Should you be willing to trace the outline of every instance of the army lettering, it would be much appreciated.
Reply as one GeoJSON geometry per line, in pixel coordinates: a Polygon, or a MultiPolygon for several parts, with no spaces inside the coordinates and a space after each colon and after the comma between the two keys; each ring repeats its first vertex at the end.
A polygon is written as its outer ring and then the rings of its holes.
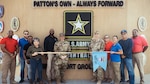
{"type": "Polygon", "coordinates": [[[86,41],[70,41],[70,45],[73,47],[88,47],[90,42],[86,41]]]}

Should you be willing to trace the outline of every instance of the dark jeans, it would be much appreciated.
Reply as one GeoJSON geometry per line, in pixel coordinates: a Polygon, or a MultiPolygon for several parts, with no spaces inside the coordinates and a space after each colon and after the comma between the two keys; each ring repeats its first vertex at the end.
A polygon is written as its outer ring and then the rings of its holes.
{"type": "Polygon", "coordinates": [[[31,69],[31,78],[34,83],[35,79],[35,75],[37,70],[38,70],[38,75],[39,81],[42,81],[42,63],[41,59],[30,58],[32,59],[30,59],[31,69]]]}
{"type": "Polygon", "coordinates": [[[22,58],[20,57],[21,69],[20,76],[22,81],[23,79],[24,81],[24,72],[25,66],[25,62],[24,58],[22,58]]]}
{"type": "Polygon", "coordinates": [[[134,84],[135,83],[135,79],[133,66],[132,59],[128,58],[123,58],[125,59],[121,59],[121,67],[120,65],[121,71],[121,81],[124,82],[125,82],[125,80],[124,67],[126,66],[129,76],[129,84],[134,84]]]}

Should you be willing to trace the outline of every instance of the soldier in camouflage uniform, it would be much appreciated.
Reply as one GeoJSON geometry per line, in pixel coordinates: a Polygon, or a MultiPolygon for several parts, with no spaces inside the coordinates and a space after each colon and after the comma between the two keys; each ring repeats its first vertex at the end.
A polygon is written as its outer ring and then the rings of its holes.
{"type": "MultiPolygon", "coordinates": [[[[89,46],[91,51],[104,51],[104,47],[105,49],[104,45],[104,41],[101,39],[100,38],[99,32],[97,30],[94,34],[94,35],[91,41],[90,46],[89,46]]],[[[97,81],[97,84],[101,84],[101,82],[103,79],[103,77],[104,73],[102,68],[100,67],[95,71],[97,72],[93,72],[93,77],[95,77],[91,80],[93,81],[97,81]]],[[[92,61],[92,56],[91,58],[91,63],[92,61]]],[[[92,65],[93,67],[93,64],[92,65]]]]}
{"type": "MultiPolygon", "coordinates": [[[[59,82],[65,82],[64,77],[64,73],[67,68],[68,63],[68,59],[69,59],[67,54],[57,54],[57,58],[54,63],[55,75],[56,79],[56,83],[59,84],[61,83],[59,82]]],[[[54,46],[54,51],[57,52],[70,52],[71,50],[71,49],[70,45],[68,41],[65,41],[65,35],[62,33],[60,33],[59,37],[60,35],[60,41],[56,42],[54,46]]]]}

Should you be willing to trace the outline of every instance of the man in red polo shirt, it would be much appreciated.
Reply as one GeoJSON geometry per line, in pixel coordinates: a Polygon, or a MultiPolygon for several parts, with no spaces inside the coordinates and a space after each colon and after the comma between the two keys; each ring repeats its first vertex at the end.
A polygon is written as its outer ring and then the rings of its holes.
{"type": "Polygon", "coordinates": [[[143,58],[143,53],[147,50],[148,46],[148,44],[146,40],[146,39],[141,36],[138,35],[138,30],[137,29],[133,29],[132,33],[133,37],[132,39],[133,41],[133,45],[134,43],[132,51],[133,53],[133,68],[135,66],[135,62],[136,63],[139,70],[140,76],[140,84],[144,84],[144,73],[143,58]]]}
{"type": "Polygon", "coordinates": [[[16,56],[18,52],[18,44],[17,40],[16,40],[12,38],[13,34],[13,32],[14,31],[10,30],[8,32],[8,37],[2,39],[0,43],[1,47],[2,52],[3,50],[4,55],[2,59],[3,60],[2,67],[2,82],[3,84],[7,84],[7,80],[6,80],[8,75],[9,69],[10,71],[10,84],[13,84],[18,82],[14,81],[15,76],[16,62],[16,56]]]}
{"type": "MultiPolygon", "coordinates": [[[[112,80],[112,71],[110,57],[110,53],[108,53],[107,56],[108,60],[107,58],[107,68],[104,74],[104,80],[102,81],[110,83],[112,80]]],[[[113,42],[111,41],[109,36],[107,35],[104,36],[105,46],[105,51],[110,51],[113,44],[113,42]]]]}

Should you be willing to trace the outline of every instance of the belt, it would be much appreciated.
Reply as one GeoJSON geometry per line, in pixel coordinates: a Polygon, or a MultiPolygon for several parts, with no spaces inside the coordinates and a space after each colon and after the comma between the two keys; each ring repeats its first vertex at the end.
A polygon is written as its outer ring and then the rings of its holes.
{"type": "Polygon", "coordinates": [[[40,60],[42,58],[31,58],[35,60],[40,60]]]}
{"type": "Polygon", "coordinates": [[[143,52],[133,52],[133,54],[136,54],[141,53],[143,52]]]}

